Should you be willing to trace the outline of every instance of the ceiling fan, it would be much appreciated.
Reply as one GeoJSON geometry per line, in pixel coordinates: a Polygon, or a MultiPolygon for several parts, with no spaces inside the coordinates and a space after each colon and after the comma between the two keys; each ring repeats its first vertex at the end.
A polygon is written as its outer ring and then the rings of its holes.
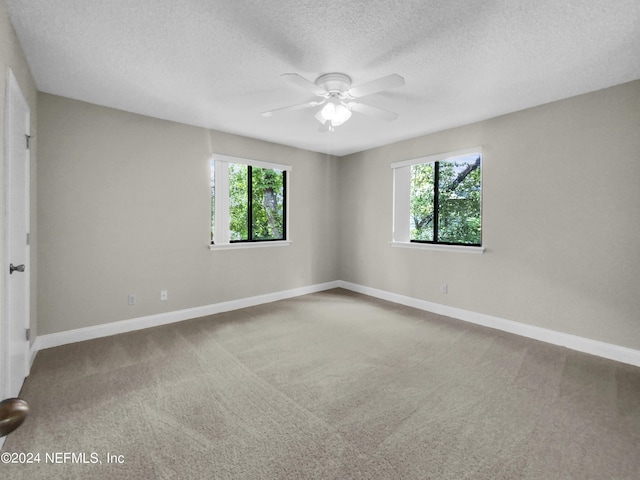
{"type": "Polygon", "coordinates": [[[261,113],[265,118],[283,112],[318,107],[322,106],[314,116],[321,124],[320,131],[332,131],[350,118],[353,111],[372,116],[387,121],[392,121],[399,117],[397,113],[362,103],[354,100],[371,94],[405,85],[404,78],[397,74],[393,74],[356,86],[352,88],[350,77],[342,73],[328,73],[320,76],[315,83],[295,73],[287,73],[280,76],[286,81],[316,95],[318,99],[261,113]]]}

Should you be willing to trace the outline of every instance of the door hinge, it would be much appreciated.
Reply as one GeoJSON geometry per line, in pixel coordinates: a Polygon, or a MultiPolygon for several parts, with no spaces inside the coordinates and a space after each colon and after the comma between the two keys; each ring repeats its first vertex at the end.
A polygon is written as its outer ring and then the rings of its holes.
{"type": "Polygon", "coordinates": [[[26,245],[29,246],[30,244],[30,233],[26,233],[26,245]]]}
{"type": "Polygon", "coordinates": [[[26,331],[26,340],[29,341],[30,341],[30,328],[27,328],[26,331]]]}
{"type": "Polygon", "coordinates": [[[26,149],[29,150],[30,148],[30,144],[31,136],[27,134],[25,134],[26,142],[26,149]]]}

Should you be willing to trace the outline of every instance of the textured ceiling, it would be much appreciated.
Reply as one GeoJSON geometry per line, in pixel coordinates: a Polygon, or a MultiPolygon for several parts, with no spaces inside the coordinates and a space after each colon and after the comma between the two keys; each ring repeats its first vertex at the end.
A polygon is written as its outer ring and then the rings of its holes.
{"type": "Polygon", "coordinates": [[[322,0],[4,0],[37,84],[41,91],[146,115],[229,132],[321,152],[342,155],[511,112],[640,78],[640,0],[322,0]],[[406,86],[366,97],[363,102],[400,113],[397,121],[387,122],[357,113],[333,133],[319,132],[314,110],[292,111],[265,119],[260,112],[311,100],[314,96],[280,79],[282,73],[297,73],[313,81],[326,72],[346,72],[356,85],[396,72],[405,78],[406,86]]]}

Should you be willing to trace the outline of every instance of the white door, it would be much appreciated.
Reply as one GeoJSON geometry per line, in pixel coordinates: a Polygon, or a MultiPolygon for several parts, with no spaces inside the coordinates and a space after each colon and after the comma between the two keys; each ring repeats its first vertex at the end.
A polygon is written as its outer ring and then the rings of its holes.
{"type": "Polygon", "coordinates": [[[29,326],[30,282],[29,266],[30,254],[29,240],[30,220],[30,156],[28,146],[30,138],[30,108],[11,70],[9,68],[5,94],[4,171],[3,175],[4,201],[4,240],[2,268],[4,279],[1,340],[2,352],[0,356],[3,364],[2,395],[0,399],[17,396],[29,369],[29,344],[26,333],[29,326]]]}

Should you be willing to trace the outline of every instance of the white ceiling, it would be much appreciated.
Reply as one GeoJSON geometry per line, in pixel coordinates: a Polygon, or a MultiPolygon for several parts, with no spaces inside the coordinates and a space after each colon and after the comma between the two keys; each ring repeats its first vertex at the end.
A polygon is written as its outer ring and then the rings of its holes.
{"type": "Polygon", "coordinates": [[[336,155],[343,155],[588,92],[640,78],[640,1],[636,0],[281,0],[4,0],[39,90],[123,110],[336,155]],[[282,73],[297,73],[313,81],[322,73],[345,72],[356,85],[396,72],[407,80],[405,87],[364,97],[363,102],[397,112],[400,118],[391,123],[357,113],[333,133],[319,133],[313,110],[287,112],[266,119],[261,112],[314,99],[313,95],[280,79],[282,73]]]}

